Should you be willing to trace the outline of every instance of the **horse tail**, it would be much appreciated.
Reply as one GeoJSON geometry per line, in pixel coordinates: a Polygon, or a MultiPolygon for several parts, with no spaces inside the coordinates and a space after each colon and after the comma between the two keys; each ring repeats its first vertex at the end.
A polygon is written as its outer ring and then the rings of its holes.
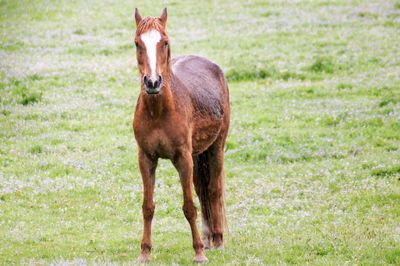
{"type": "MultiPolygon", "coordinates": [[[[194,183],[201,207],[203,219],[211,226],[211,230],[213,223],[212,213],[211,194],[209,184],[210,186],[210,159],[209,155],[210,151],[207,150],[202,153],[193,157],[194,167],[194,183]]],[[[224,175],[220,181],[220,189],[222,190],[222,194],[220,199],[222,208],[221,210],[222,222],[223,228],[227,228],[227,222],[225,210],[225,204],[224,175]]]]}
{"type": "Polygon", "coordinates": [[[210,193],[209,189],[210,177],[210,173],[208,157],[208,151],[205,151],[197,156],[193,156],[194,169],[194,176],[195,176],[194,180],[195,188],[199,198],[200,206],[201,204],[202,215],[203,219],[210,225],[212,224],[211,222],[212,217],[211,212],[211,200],[209,195],[210,193]]]}

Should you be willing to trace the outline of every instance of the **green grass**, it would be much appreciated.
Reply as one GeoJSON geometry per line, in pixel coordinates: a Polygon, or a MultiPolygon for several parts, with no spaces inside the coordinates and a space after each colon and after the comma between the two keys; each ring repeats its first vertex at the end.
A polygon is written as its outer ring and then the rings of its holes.
{"type": "MultiPolygon", "coordinates": [[[[224,251],[206,251],[210,265],[304,264],[331,265],[357,264],[366,265],[400,265],[400,98],[399,1],[354,1],[336,0],[332,1],[180,1],[166,1],[169,12],[168,30],[173,54],[201,54],[220,64],[229,79],[232,115],[230,134],[227,142],[225,165],[229,229],[224,251]]],[[[132,130],[132,119],[139,88],[133,41],[134,27],[133,9],[137,5],[143,15],[159,15],[164,5],[148,1],[0,1],[0,264],[134,264],[139,253],[142,228],[141,206],[142,196],[141,180],[136,159],[137,149],[132,130]]],[[[190,264],[193,256],[190,231],[181,209],[182,195],[178,177],[170,162],[161,160],[157,173],[152,265],[190,264]]]]}

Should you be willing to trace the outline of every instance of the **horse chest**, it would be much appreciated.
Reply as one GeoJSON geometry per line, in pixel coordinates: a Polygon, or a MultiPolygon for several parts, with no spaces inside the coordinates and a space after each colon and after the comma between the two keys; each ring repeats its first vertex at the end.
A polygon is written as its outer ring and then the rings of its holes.
{"type": "Polygon", "coordinates": [[[150,130],[147,130],[136,135],[141,135],[137,138],[139,146],[147,153],[154,155],[158,157],[165,158],[173,158],[177,148],[180,146],[180,141],[175,138],[173,134],[169,134],[165,130],[159,129],[154,129],[150,130]]]}

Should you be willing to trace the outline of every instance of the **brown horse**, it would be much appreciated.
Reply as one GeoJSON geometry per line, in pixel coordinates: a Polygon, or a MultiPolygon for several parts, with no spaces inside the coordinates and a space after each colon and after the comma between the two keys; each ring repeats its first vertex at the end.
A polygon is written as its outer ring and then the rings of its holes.
{"type": "Polygon", "coordinates": [[[151,225],[155,207],[153,200],[156,167],[159,158],[170,159],[178,172],[183,192],[184,203],[183,212],[190,225],[195,253],[194,262],[207,262],[203,249],[212,247],[223,248],[223,232],[225,221],[223,191],[223,168],[224,146],[229,127],[230,115],[228,87],[223,73],[219,66],[204,58],[196,56],[183,56],[171,60],[169,39],[166,33],[167,11],[163,10],[161,18],[149,17],[142,18],[136,8],[135,17],[137,28],[135,38],[137,62],[140,74],[141,85],[140,94],[137,102],[133,125],[135,136],[138,146],[138,160],[143,182],[144,194],[142,209],[144,221],[144,228],[141,249],[140,261],[145,262],[149,260],[151,245],[151,225]],[[203,230],[201,239],[196,225],[197,213],[193,198],[193,183],[201,204],[203,230]]]}

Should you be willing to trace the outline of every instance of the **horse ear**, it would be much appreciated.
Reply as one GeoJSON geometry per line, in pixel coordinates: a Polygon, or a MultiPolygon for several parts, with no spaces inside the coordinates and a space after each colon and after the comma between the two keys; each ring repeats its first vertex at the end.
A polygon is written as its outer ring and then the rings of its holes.
{"type": "Polygon", "coordinates": [[[135,8],[135,17],[136,25],[137,27],[142,19],[141,14],[140,16],[138,8],[135,8]]]}
{"type": "Polygon", "coordinates": [[[167,8],[164,8],[160,17],[161,22],[164,28],[166,28],[167,18],[167,8]]]}

